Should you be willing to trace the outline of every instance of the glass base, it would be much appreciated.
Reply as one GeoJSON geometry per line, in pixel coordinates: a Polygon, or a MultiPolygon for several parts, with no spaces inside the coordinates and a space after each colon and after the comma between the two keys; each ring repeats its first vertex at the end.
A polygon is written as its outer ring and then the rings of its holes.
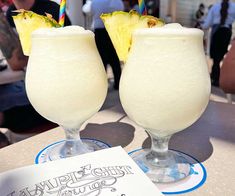
{"type": "Polygon", "coordinates": [[[37,162],[46,162],[61,159],[74,156],[83,154],[111,147],[109,145],[97,140],[91,139],[83,139],[81,140],[71,141],[67,140],[61,141],[51,145],[41,151],[38,156],[38,160],[40,157],[40,161],[37,162]]]}
{"type": "Polygon", "coordinates": [[[156,157],[154,153],[149,149],[144,149],[130,153],[130,155],[133,159],[138,165],[154,183],[166,183],[175,182],[185,178],[189,176],[190,170],[190,165],[184,156],[184,154],[176,151],[169,150],[167,154],[167,157],[156,157]]]}

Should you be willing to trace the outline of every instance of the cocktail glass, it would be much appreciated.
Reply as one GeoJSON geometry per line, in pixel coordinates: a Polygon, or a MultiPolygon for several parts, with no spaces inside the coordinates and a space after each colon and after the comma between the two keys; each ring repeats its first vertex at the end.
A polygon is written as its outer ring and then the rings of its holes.
{"type": "Polygon", "coordinates": [[[203,32],[198,29],[184,28],[178,24],[170,24],[160,28],[141,29],[134,32],[132,40],[132,46],[126,63],[123,70],[120,82],[120,97],[123,108],[129,117],[148,132],[152,142],[151,149],[145,149],[137,153],[133,153],[132,157],[146,173],[153,182],[173,182],[184,178],[189,175],[190,165],[182,155],[183,154],[168,150],[168,143],[171,136],[175,133],[183,130],[193,124],[201,115],[205,109],[208,103],[210,92],[210,82],[207,64],[203,49],[203,32]]]}
{"type": "Polygon", "coordinates": [[[101,107],[105,99],[107,92],[107,78],[105,70],[95,44],[94,35],[91,31],[87,31],[80,27],[71,26],[62,28],[52,29],[41,29],[34,32],[32,36],[32,48],[27,68],[26,77],[26,89],[29,100],[35,109],[44,117],[60,125],[65,130],[66,140],[58,145],[47,155],[49,160],[59,159],[96,150],[95,144],[90,145],[81,141],[79,131],[82,123],[98,111],[101,107]]]}

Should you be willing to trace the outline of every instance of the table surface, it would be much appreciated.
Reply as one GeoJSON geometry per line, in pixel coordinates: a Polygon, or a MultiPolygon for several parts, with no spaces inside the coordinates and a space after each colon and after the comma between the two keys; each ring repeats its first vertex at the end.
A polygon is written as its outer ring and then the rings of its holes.
{"type": "MultiPolygon", "coordinates": [[[[191,155],[203,163],[207,171],[207,179],[204,185],[196,190],[186,194],[191,196],[218,196],[222,195],[229,196],[233,196],[235,191],[235,171],[234,167],[235,157],[235,106],[233,105],[215,102],[210,102],[205,112],[199,120],[193,125],[185,130],[174,135],[170,141],[170,148],[184,152],[191,155]]],[[[119,104],[115,107],[105,110],[99,112],[86,122],[82,127],[81,136],[98,139],[115,146],[121,145],[127,152],[131,151],[140,147],[144,147],[149,146],[150,140],[144,129],[138,126],[127,117],[119,104]]],[[[58,127],[15,144],[11,145],[0,150],[0,172],[32,164],[34,164],[35,157],[39,151],[48,145],[64,138],[64,133],[62,129],[58,127]]]]}

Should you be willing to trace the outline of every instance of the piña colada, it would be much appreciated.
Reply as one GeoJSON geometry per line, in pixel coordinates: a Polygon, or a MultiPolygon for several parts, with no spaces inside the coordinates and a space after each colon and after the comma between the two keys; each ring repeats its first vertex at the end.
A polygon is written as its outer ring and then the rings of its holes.
{"type": "Polygon", "coordinates": [[[35,109],[45,118],[58,124],[65,129],[66,136],[66,140],[55,145],[48,150],[43,157],[44,161],[48,161],[63,158],[96,150],[106,147],[104,145],[100,146],[90,140],[86,140],[86,145],[80,140],[79,131],[82,123],[96,113],[101,107],[106,97],[108,84],[106,73],[97,49],[94,38],[94,33],[79,26],[70,26],[62,28],[50,28],[53,26],[50,19],[30,13],[32,17],[28,16],[22,20],[22,12],[20,16],[16,16],[18,24],[17,30],[22,34],[21,41],[30,55],[27,67],[26,76],[26,91],[29,99],[35,109]],[[29,23],[35,25],[30,29],[24,29],[29,23]],[[30,50],[31,41],[32,45],[30,50]],[[28,36],[32,37],[32,40],[28,36]]]}
{"type": "MultiPolygon", "coordinates": [[[[127,39],[119,47],[127,46],[131,49],[126,50],[123,56],[126,61],[121,77],[120,84],[120,97],[122,106],[129,117],[131,119],[144,128],[150,135],[152,142],[151,149],[145,149],[133,152],[131,156],[150,178],[154,183],[165,183],[177,181],[187,177],[190,171],[190,166],[186,155],[177,151],[168,150],[168,143],[171,135],[188,127],[194,123],[201,115],[207,106],[210,94],[210,83],[209,74],[203,47],[203,32],[198,29],[185,28],[178,24],[169,24],[159,28],[139,28],[133,30],[130,26],[130,31],[126,30],[129,26],[124,27],[127,33],[123,31],[121,36],[131,38],[131,42],[127,39]]],[[[124,24],[114,23],[113,25],[110,21],[108,31],[111,36],[114,29],[122,28],[124,24]]],[[[119,37],[110,36],[114,43],[119,41],[119,37]]],[[[122,15],[120,19],[122,22],[122,15]]]]}

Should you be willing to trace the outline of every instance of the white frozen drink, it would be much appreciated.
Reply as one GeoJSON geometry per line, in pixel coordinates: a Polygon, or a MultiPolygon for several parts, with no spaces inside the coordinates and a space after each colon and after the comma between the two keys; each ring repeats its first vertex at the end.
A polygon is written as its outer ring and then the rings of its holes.
{"type": "Polygon", "coordinates": [[[177,24],[170,24],[160,28],[139,29],[135,31],[133,35],[133,43],[130,51],[129,56],[123,71],[120,83],[120,96],[123,107],[129,117],[154,135],[159,136],[166,136],[182,130],[194,123],[201,115],[205,109],[208,103],[210,92],[210,83],[208,69],[203,51],[203,44],[202,42],[203,32],[198,29],[185,28],[177,24]]]}
{"type": "Polygon", "coordinates": [[[26,86],[27,94],[31,103],[40,114],[46,118],[67,128],[74,129],[79,128],[81,124],[99,110],[105,99],[107,91],[107,78],[105,70],[95,44],[93,32],[85,30],[82,27],[74,26],[69,27],[48,29],[40,29],[34,32],[32,36],[32,50],[29,59],[26,75],[26,86]]]}

